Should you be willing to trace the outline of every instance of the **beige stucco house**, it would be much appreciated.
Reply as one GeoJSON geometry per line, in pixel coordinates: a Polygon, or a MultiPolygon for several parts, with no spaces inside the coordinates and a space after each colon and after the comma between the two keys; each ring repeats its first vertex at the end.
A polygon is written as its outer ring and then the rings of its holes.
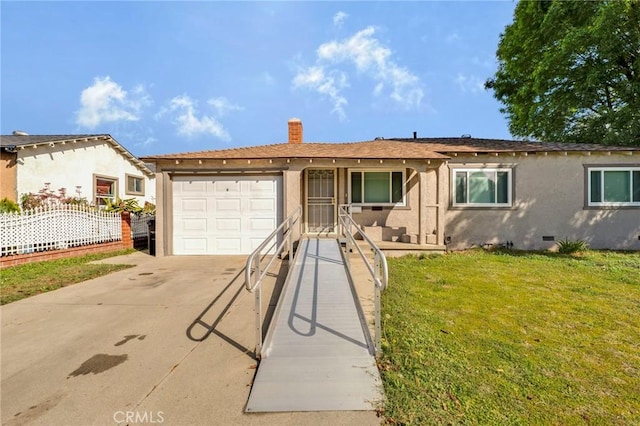
{"type": "Polygon", "coordinates": [[[289,123],[289,143],[208,151],[151,156],[142,159],[156,164],[157,222],[157,255],[204,254],[248,254],[287,216],[302,205],[304,232],[312,234],[330,234],[336,231],[338,205],[351,204],[354,219],[375,239],[416,248],[464,249],[472,246],[505,245],[520,249],[547,249],[563,238],[586,240],[593,248],[640,249],[640,148],[596,145],[524,142],[469,138],[415,138],[383,139],[351,143],[307,143],[302,140],[302,121],[293,118],[289,123]]]}
{"type": "Polygon", "coordinates": [[[29,135],[22,132],[14,132],[14,135],[0,135],[1,169],[0,199],[5,197],[18,202],[23,194],[37,193],[46,186],[57,194],[59,189],[65,188],[67,196],[85,198],[94,205],[104,205],[107,198],[119,197],[123,199],[136,198],[141,206],[147,201],[155,204],[155,175],[151,169],[108,134],[82,135],[29,135]]]}

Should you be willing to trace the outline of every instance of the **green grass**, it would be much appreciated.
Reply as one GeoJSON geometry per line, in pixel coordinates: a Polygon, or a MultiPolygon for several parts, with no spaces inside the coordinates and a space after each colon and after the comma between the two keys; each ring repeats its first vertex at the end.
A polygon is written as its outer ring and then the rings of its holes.
{"type": "Polygon", "coordinates": [[[128,249],[115,252],[94,254],[71,258],[26,264],[0,270],[0,304],[4,305],[27,297],[46,292],[128,268],[134,265],[110,264],[90,264],[89,262],[119,255],[133,253],[135,249],[128,249]]]}
{"type": "Polygon", "coordinates": [[[412,256],[389,260],[390,286],[383,295],[383,352],[380,363],[387,400],[383,411],[386,421],[391,424],[562,424],[640,424],[640,253],[588,252],[576,257],[543,253],[470,251],[422,258],[412,256]]]}

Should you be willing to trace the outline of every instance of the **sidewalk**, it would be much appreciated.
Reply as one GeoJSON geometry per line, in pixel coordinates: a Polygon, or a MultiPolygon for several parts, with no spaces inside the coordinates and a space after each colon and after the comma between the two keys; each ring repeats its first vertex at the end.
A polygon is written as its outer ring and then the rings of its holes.
{"type": "MultiPolygon", "coordinates": [[[[100,261],[137,264],[133,268],[0,307],[2,322],[1,420],[5,425],[91,425],[136,424],[197,425],[372,425],[381,423],[374,412],[332,412],[245,414],[244,411],[256,366],[252,351],[254,346],[253,296],[244,290],[244,256],[181,256],[157,258],[138,252],[133,254],[100,261]]],[[[280,278],[276,264],[273,277],[265,283],[263,294],[263,311],[267,310],[276,282],[284,279],[286,267],[281,268],[280,278]]]]}

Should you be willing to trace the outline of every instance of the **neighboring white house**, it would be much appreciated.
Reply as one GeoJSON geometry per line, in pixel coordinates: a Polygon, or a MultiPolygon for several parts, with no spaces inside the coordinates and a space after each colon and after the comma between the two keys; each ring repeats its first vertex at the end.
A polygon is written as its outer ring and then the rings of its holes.
{"type": "Polygon", "coordinates": [[[94,205],[104,205],[109,197],[113,200],[116,196],[123,199],[136,198],[141,206],[147,201],[155,204],[155,180],[153,171],[108,134],[84,135],[29,135],[18,131],[13,134],[0,136],[3,164],[0,199],[5,197],[18,202],[23,194],[36,193],[46,186],[57,194],[61,188],[65,188],[67,196],[85,198],[94,205]]]}

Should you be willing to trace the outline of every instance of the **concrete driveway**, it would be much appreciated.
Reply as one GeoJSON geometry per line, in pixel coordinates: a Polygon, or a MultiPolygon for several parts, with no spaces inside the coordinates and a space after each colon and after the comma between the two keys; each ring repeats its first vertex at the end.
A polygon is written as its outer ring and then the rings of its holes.
{"type": "MultiPolygon", "coordinates": [[[[252,351],[254,347],[253,296],[244,290],[244,256],[201,256],[153,258],[140,252],[131,255],[108,259],[102,262],[135,264],[133,268],[13,303],[1,307],[1,417],[3,425],[103,425],[126,424],[208,425],[372,425],[381,423],[374,412],[331,412],[248,414],[244,412],[256,366],[252,351]]],[[[265,284],[263,303],[265,312],[286,272],[286,265],[276,265],[275,274],[265,284]]]]}

